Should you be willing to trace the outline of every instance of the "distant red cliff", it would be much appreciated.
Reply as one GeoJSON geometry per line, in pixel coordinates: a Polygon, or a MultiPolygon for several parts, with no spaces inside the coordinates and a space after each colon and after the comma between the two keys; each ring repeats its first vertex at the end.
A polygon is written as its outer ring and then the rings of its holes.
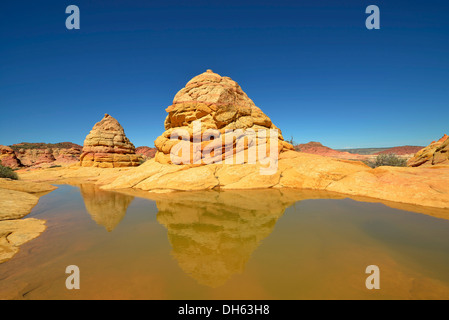
{"type": "Polygon", "coordinates": [[[364,160],[371,158],[369,155],[363,155],[355,154],[347,152],[338,151],[322,145],[321,143],[313,141],[305,144],[299,144],[295,146],[295,150],[298,151],[311,154],[315,154],[325,156],[343,159],[364,160]]]}
{"type": "Polygon", "coordinates": [[[157,150],[156,148],[152,148],[145,146],[141,146],[137,148],[136,149],[136,153],[141,155],[147,158],[147,159],[152,158],[154,158],[157,150]]]}
{"type": "Polygon", "coordinates": [[[44,143],[28,143],[24,142],[24,143],[15,144],[10,146],[22,165],[26,167],[39,166],[64,165],[75,163],[79,161],[80,153],[81,155],[82,146],[69,142],[64,142],[52,144],[44,143]]]}
{"type": "Polygon", "coordinates": [[[375,153],[375,155],[384,154],[388,154],[405,155],[409,155],[414,154],[421,150],[421,149],[425,147],[422,146],[402,146],[398,147],[394,147],[380,152],[375,153]]]}

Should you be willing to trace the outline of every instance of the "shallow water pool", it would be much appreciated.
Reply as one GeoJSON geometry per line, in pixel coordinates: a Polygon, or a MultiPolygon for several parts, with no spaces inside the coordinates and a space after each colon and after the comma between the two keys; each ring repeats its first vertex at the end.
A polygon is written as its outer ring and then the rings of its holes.
{"type": "Polygon", "coordinates": [[[323,193],[288,190],[205,191],[155,195],[153,201],[126,193],[106,192],[91,184],[60,185],[58,189],[42,198],[29,217],[47,220],[47,230],[37,238],[22,246],[15,257],[0,265],[0,299],[290,299],[449,299],[449,220],[392,208],[383,204],[363,202],[346,199],[342,196],[337,199],[323,199],[323,193]],[[380,270],[380,290],[368,290],[364,283],[369,275],[364,272],[368,265],[377,265],[380,270]],[[77,265],[80,270],[80,290],[68,290],[64,284],[69,275],[64,272],[68,265],[77,265]]]}

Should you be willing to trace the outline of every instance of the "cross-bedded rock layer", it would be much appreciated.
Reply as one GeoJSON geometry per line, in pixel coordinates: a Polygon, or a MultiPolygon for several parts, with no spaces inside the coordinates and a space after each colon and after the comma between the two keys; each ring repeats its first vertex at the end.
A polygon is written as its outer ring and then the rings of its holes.
{"type": "Polygon", "coordinates": [[[106,113],[104,117],[100,122],[96,123],[84,142],[83,152],[80,158],[80,165],[84,167],[90,167],[111,168],[137,166],[140,164],[141,157],[135,153],[135,147],[126,136],[124,130],[117,120],[106,113]]]}
{"type": "Polygon", "coordinates": [[[268,116],[261,111],[234,80],[228,77],[223,77],[210,70],[193,78],[176,95],[171,106],[166,109],[168,113],[164,124],[166,131],[154,141],[158,151],[155,158],[158,163],[172,163],[170,156],[174,146],[180,142],[170,137],[181,129],[188,133],[189,138],[184,140],[190,144],[191,164],[194,159],[204,159],[204,151],[208,152],[215,163],[220,160],[224,160],[229,157],[233,157],[239,152],[244,152],[244,163],[248,162],[247,149],[253,146],[258,148],[263,145],[267,151],[273,142],[273,135],[270,136],[270,129],[275,130],[278,136],[274,138],[278,143],[277,149],[278,153],[288,150],[293,150],[293,146],[283,140],[281,130],[274,125],[268,116]],[[201,149],[194,149],[195,136],[201,134],[201,149]],[[258,139],[249,139],[248,129],[259,135],[258,139]],[[235,135],[229,140],[225,140],[225,133],[232,130],[235,135]],[[196,132],[194,122],[201,121],[201,129],[196,132]],[[265,137],[261,136],[261,131],[265,131],[265,137]],[[226,153],[230,148],[233,153],[226,153]],[[210,149],[206,150],[209,144],[210,149]]]}

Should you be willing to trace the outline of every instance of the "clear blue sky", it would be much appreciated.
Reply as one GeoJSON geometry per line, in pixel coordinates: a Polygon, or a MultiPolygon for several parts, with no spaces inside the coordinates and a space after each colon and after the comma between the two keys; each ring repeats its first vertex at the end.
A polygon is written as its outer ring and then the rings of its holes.
{"type": "Polygon", "coordinates": [[[407,0],[383,1],[379,0],[237,1],[172,1],[168,0],[150,1],[94,1],[90,0],[24,1],[7,0],[0,3],[0,144],[7,145],[22,142],[53,142],[69,141],[81,144],[93,125],[107,113],[117,118],[134,144],[152,146],[156,137],[162,133],[166,107],[171,104],[174,96],[192,77],[209,69],[238,82],[249,96],[282,130],[286,138],[293,136],[297,142],[319,141],[333,148],[358,147],[378,147],[402,145],[426,145],[449,131],[449,0],[407,0]],[[81,30],[65,29],[65,8],[71,4],[79,5],[81,13],[81,30]],[[379,5],[381,13],[381,30],[365,29],[365,8],[371,4],[379,5]]]}

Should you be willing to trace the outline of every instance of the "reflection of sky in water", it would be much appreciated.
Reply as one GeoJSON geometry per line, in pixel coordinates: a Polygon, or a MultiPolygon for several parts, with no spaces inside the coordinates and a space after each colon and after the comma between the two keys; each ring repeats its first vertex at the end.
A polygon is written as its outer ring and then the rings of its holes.
{"type": "Polygon", "coordinates": [[[336,196],[324,193],[273,189],[217,192],[210,191],[152,195],[153,200],[141,199],[139,194],[122,194],[104,191],[92,185],[83,184],[76,187],[64,186],[44,197],[29,216],[47,220],[48,229],[39,237],[23,246],[13,260],[0,265],[0,298],[16,297],[25,294],[25,298],[65,298],[230,299],[377,298],[449,298],[449,221],[421,214],[392,209],[382,204],[359,202],[347,199],[318,199],[336,196]],[[381,290],[375,292],[365,289],[365,267],[371,264],[379,265],[381,272],[381,290]],[[76,292],[65,289],[65,267],[71,264],[79,265],[81,272],[81,290],[76,292]]]}

